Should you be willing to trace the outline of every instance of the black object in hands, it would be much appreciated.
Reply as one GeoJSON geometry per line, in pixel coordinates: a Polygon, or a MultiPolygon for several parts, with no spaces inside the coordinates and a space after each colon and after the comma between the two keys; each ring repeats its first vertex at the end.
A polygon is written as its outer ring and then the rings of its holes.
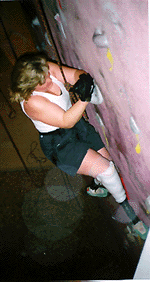
{"type": "Polygon", "coordinates": [[[91,74],[81,74],[79,77],[78,81],[71,87],[71,91],[78,94],[80,99],[82,100],[80,101],[88,101],[88,103],[91,99],[91,96],[93,92],[94,88],[94,84],[93,79],[90,75],[91,74]]]}

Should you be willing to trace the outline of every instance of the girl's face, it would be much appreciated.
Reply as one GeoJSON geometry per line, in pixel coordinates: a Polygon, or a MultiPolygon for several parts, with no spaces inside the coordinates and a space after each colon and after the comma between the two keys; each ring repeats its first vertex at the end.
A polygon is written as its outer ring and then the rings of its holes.
{"type": "Polygon", "coordinates": [[[35,91],[42,92],[44,92],[49,93],[52,85],[53,83],[51,77],[50,79],[50,75],[49,72],[47,76],[46,76],[44,84],[41,85],[39,84],[36,86],[35,91]]]}

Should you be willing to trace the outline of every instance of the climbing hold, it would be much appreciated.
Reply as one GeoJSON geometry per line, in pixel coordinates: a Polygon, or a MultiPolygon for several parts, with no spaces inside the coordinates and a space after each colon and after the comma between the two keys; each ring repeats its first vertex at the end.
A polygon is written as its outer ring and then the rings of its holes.
{"type": "Polygon", "coordinates": [[[96,29],[93,35],[93,38],[92,38],[95,45],[99,48],[108,48],[108,42],[105,32],[102,27],[97,29],[96,29]]]}
{"type": "Polygon", "coordinates": [[[130,118],[129,124],[130,122],[130,127],[133,132],[133,133],[138,134],[140,133],[140,130],[138,126],[137,127],[137,123],[136,123],[134,118],[133,117],[132,115],[130,118]]]}
{"type": "MultiPolygon", "coordinates": [[[[99,115],[97,111],[96,113],[96,118],[102,128],[102,129],[105,139],[107,146],[106,144],[107,148],[108,150],[109,148],[109,144],[105,131],[105,127],[102,120],[99,115]]],[[[95,108],[96,110],[96,107],[95,108]]]]}
{"type": "Polygon", "coordinates": [[[137,125],[137,124],[132,116],[130,118],[129,124],[130,122],[130,127],[133,132],[134,133],[135,133],[137,141],[138,142],[135,148],[136,153],[138,154],[142,151],[141,150],[139,139],[139,136],[140,130],[138,126],[137,125]]]}
{"type": "Polygon", "coordinates": [[[137,133],[136,136],[138,143],[135,148],[137,154],[139,154],[141,151],[141,149],[139,141],[139,135],[137,133]]]}
{"type": "Polygon", "coordinates": [[[111,71],[112,71],[114,62],[112,55],[109,48],[107,48],[107,57],[111,65],[112,66],[108,69],[111,71]]]}

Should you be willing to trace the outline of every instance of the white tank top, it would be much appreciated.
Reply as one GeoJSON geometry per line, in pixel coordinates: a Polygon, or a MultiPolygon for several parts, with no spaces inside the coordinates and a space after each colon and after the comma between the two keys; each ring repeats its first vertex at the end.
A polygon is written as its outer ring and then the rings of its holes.
{"type": "MultiPolygon", "coordinates": [[[[70,99],[69,93],[66,89],[63,84],[54,77],[50,75],[50,77],[54,83],[55,83],[60,87],[62,94],[59,96],[48,93],[41,92],[35,91],[33,91],[32,95],[38,95],[46,98],[50,101],[56,104],[66,111],[72,106],[70,99]]],[[[31,120],[38,131],[42,133],[45,133],[53,131],[59,128],[59,127],[52,126],[47,124],[40,121],[34,120],[30,118],[27,114],[24,109],[24,100],[20,102],[21,106],[21,107],[23,111],[31,120]]]]}

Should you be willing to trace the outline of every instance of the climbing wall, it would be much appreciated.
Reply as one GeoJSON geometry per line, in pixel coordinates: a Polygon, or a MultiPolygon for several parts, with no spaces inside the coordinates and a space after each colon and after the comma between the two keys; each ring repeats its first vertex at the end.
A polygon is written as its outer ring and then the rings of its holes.
{"type": "Polygon", "coordinates": [[[71,66],[78,68],[82,68],[91,74],[96,81],[101,91],[103,98],[102,103],[95,108],[94,105],[89,104],[87,110],[89,116],[89,120],[100,134],[123,178],[127,191],[129,199],[133,205],[140,217],[146,224],[150,224],[150,218],[146,212],[145,200],[150,194],[150,160],[149,156],[150,148],[150,113],[148,87],[148,1],[146,0],[82,0],[42,0],[43,7],[60,57],[62,62],[71,66]]]}

